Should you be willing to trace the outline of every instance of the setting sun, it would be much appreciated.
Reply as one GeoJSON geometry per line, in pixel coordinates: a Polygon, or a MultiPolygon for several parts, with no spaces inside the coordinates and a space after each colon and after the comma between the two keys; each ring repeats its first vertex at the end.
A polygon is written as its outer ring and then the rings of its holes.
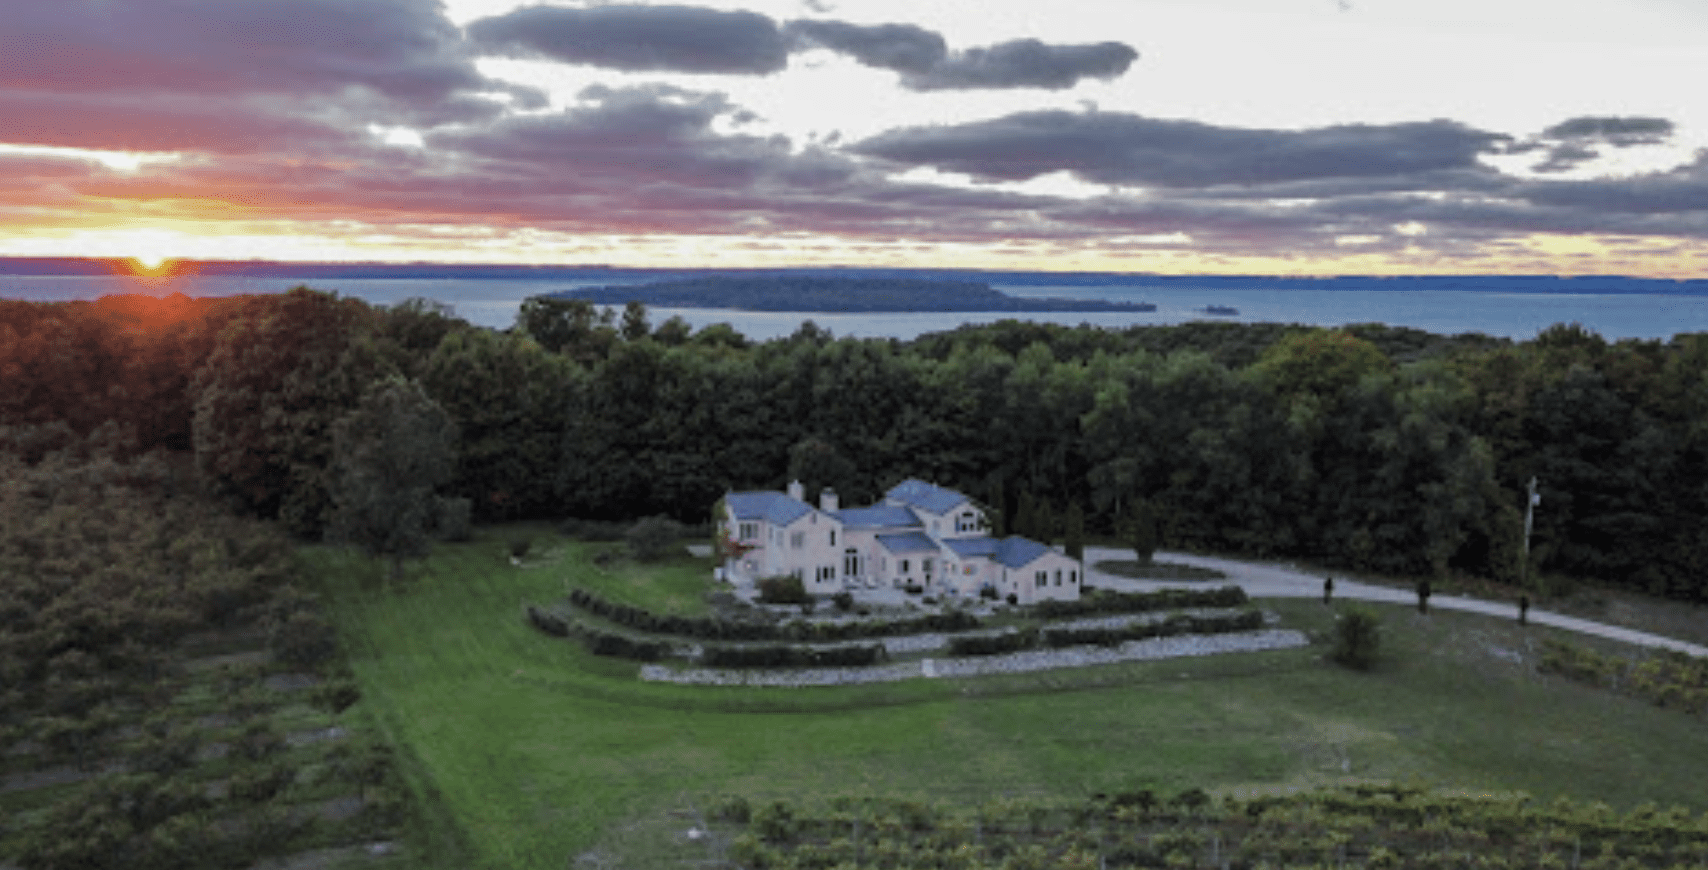
{"type": "Polygon", "coordinates": [[[129,259],[130,271],[132,275],[139,277],[166,277],[172,272],[176,262],[174,258],[157,254],[131,256],[129,259]]]}

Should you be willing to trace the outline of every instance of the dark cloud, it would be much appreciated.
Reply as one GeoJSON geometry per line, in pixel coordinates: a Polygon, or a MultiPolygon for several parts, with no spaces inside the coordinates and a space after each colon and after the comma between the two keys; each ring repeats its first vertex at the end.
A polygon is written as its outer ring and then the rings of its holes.
{"type": "Polygon", "coordinates": [[[910,24],[861,25],[835,20],[802,19],[783,26],[758,13],[685,6],[608,5],[585,8],[529,7],[471,23],[466,32],[483,52],[624,70],[763,75],[784,70],[791,52],[821,47],[849,55],[864,65],[902,72],[902,86],[916,90],[1037,87],[1067,89],[1085,78],[1110,78],[1124,73],[1138,55],[1130,46],[1113,42],[1079,45],[1051,45],[1030,38],[950,54],[942,34],[910,24]]]}
{"type": "Polygon", "coordinates": [[[181,94],[216,99],[266,94],[297,101],[313,97],[338,99],[357,89],[399,110],[431,111],[463,94],[515,90],[482,77],[464,51],[461,36],[434,0],[290,0],[175,0],[151,3],[71,0],[49,3],[7,3],[0,17],[0,89],[43,93],[125,95],[142,98],[158,94],[181,94]]]}
{"type": "Polygon", "coordinates": [[[1584,163],[1598,158],[1602,155],[1599,150],[1574,142],[1566,142],[1548,148],[1544,159],[1531,167],[1532,171],[1548,173],[1565,172],[1576,168],[1584,163]]]}
{"type": "Polygon", "coordinates": [[[1674,124],[1667,119],[1654,117],[1582,116],[1548,127],[1530,147],[1547,151],[1544,159],[1532,167],[1533,171],[1549,173],[1569,171],[1602,155],[1601,146],[1620,148],[1665,143],[1675,132],[1674,124]]]}
{"type": "Polygon", "coordinates": [[[1445,120],[1380,126],[1350,125],[1291,131],[1219,127],[1191,121],[1155,119],[1128,113],[1034,111],[960,125],[906,128],[878,135],[851,146],[851,151],[901,164],[930,166],[989,180],[1022,180],[1064,170],[1088,181],[1108,184],[1177,187],[1393,176],[1475,167],[1478,156],[1490,150],[1506,138],[1445,120]]]}
{"type": "Polygon", "coordinates": [[[1536,205],[1639,215],[1689,215],[1708,224],[1708,152],[1702,152],[1691,164],[1664,172],[1657,172],[1622,178],[1575,181],[1544,181],[1528,183],[1520,187],[1516,193],[1525,201],[1536,205]]]}
{"type": "Polygon", "coordinates": [[[1022,39],[950,54],[945,39],[935,32],[909,24],[857,25],[835,20],[803,20],[791,22],[784,30],[799,48],[821,47],[849,55],[864,65],[901,72],[903,86],[915,90],[1035,88],[1066,89],[1086,78],[1113,78],[1124,73],[1138,55],[1130,46],[1115,42],[1075,45],[1050,45],[1035,39],[1022,39]]]}
{"type": "Polygon", "coordinates": [[[800,20],[789,23],[785,30],[797,46],[826,48],[849,55],[864,65],[912,74],[924,74],[945,61],[948,55],[947,43],[940,34],[913,25],[901,24],[859,25],[830,20],[800,20]]]}
{"type": "Polygon", "coordinates": [[[722,11],[698,7],[611,5],[581,9],[537,6],[519,9],[504,15],[477,20],[467,27],[469,38],[488,53],[538,58],[631,71],[667,71],[689,73],[769,74],[787,66],[788,44],[776,22],[764,15],[742,11],[722,11]]]}
{"type": "Polygon", "coordinates": [[[1663,143],[1673,135],[1675,128],[1671,120],[1655,117],[1643,117],[1586,116],[1569,119],[1548,128],[1540,135],[1545,139],[1591,140],[1621,146],[1663,143]]]}
{"type": "Polygon", "coordinates": [[[434,0],[161,0],[152,3],[69,0],[50,3],[8,3],[0,8],[0,136],[13,143],[76,144],[92,147],[250,149],[260,136],[278,136],[280,144],[359,131],[368,123],[424,125],[485,120],[504,112],[505,97],[537,105],[540,94],[487,79],[476,70],[459,33],[434,0]]]}
{"type": "Polygon", "coordinates": [[[430,147],[482,157],[502,174],[554,176],[573,171],[581,186],[630,191],[635,184],[666,183],[695,188],[741,188],[765,180],[792,188],[811,189],[845,178],[853,171],[851,161],[816,150],[797,155],[784,137],[716,133],[711,126],[721,117],[739,123],[746,113],[722,96],[655,85],[617,89],[595,86],[582,94],[587,104],[549,115],[516,117],[476,131],[446,131],[429,137],[430,147]]]}
{"type": "Polygon", "coordinates": [[[1125,73],[1139,54],[1129,46],[1116,42],[1075,45],[1049,45],[1035,39],[1021,39],[959,52],[927,70],[905,76],[903,86],[916,90],[995,88],[1040,88],[1058,90],[1072,87],[1085,78],[1113,78],[1125,73]]]}

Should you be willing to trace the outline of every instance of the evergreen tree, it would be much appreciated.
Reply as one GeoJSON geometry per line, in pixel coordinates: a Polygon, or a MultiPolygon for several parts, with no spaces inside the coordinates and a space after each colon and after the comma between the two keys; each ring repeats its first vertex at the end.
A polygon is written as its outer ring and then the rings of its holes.
{"type": "Polygon", "coordinates": [[[1009,524],[1007,530],[1008,534],[1031,538],[1036,536],[1037,514],[1037,506],[1032,493],[1028,490],[1023,490],[1020,494],[1013,522],[1009,524]]]}
{"type": "Polygon", "coordinates": [[[1075,560],[1082,560],[1084,556],[1085,533],[1084,526],[1084,513],[1077,503],[1072,503],[1064,516],[1063,533],[1065,551],[1067,556],[1075,560]]]}

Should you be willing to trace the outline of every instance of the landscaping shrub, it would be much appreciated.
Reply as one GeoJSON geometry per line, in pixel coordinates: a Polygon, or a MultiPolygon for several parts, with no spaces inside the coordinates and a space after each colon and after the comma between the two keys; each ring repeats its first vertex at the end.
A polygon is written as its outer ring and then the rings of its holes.
{"type": "Polygon", "coordinates": [[[1380,644],[1380,625],[1378,617],[1369,609],[1359,606],[1348,606],[1341,611],[1335,623],[1335,644],[1330,656],[1333,660],[1349,667],[1362,670],[1370,668],[1378,657],[1380,644]]]}
{"type": "Polygon", "coordinates": [[[567,622],[554,614],[542,611],[531,605],[527,609],[527,615],[530,622],[534,627],[547,634],[557,637],[564,637],[568,635],[569,629],[567,622]]]}
{"type": "Polygon", "coordinates": [[[520,559],[526,556],[531,548],[532,540],[527,538],[519,538],[511,541],[509,545],[509,551],[511,556],[516,559],[520,559]]]}
{"type": "Polygon", "coordinates": [[[838,610],[844,612],[850,611],[854,605],[854,599],[852,594],[847,591],[842,591],[832,595],[832,601],[838,610]]]}
{"type": "Polygon", "coordinates": [[[759,590],[759,601],[763,603],[780,604],[801,604],[811,600],[805,591],[801,579],[790,574],[770,577],[760,578],[757,582],[759,590]]]}
{"type": "Polygon", "coordinates": [[[472,500],[461,497],[438,497],[434,499],[432,525],[434,534],[439,540],[456,542],[467,541],[471,536],[472,500]]]}
{"type": "Polygon", "coordinates": [[[668,516],[659,515],[640,519],[625,532],[624,538],[634,558],[641,561],[655,561],[668,555],[682,535],[682,525],[668,516]]]}

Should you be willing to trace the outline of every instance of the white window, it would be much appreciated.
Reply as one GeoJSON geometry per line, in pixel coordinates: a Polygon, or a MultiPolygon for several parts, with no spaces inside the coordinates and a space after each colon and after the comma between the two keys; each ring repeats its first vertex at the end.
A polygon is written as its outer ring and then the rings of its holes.
{"type": "Polygon", "coordinates": [[[1077,570],[1069,570],[1069,585],[1073,585],[1077,584],[1077,570]]]}
{"type": "Polygon", "coordinates": [[[1035,574],[1035,586],[1041,588],[1047,584],[1047,571],[1037,571],[1035,574]]]}
{"type": "Polygon", "coordinates": [[[758,524],[753,522],[741,522],[739,528],[739,538],[742,540],[752,540],[758,536],[758,524]]]}
{"type": "Polygon", "coordinates": [[[978,530],[978,523],[977,514],[972,511],[967,511],[959,515],[957,519],[957,532],[972,532],[978,530]]]}
{"type": "Polygon", "coordinates": [[[910,569],[910,564],[909,560],[904,559],[899,562],[899,573],[904,575],[908,573],[910,569]]]}
{"type": "Polygon", "coordinates": [[[1062,572],[1059,568],[1055,570],[1054,581],[1054,585],[1058,587],[1062,585],[1062,572]]]}
{"type": "Polygon", "coordinates": [[[829,531],[829,544],[833,547],[836,543],[836,533],[834,529],[829,531]]]}
{"type": "Polygon", "coordinates": [[[922,570],[926,577],[929,578],[933,572],[933,559],[927,558],[922,560],[922,570]]]}
{"type": "Polygon", "coordinates": [[[791,548],[798,550],[804,548],[804,532],[793,532],[791,535],[791,548]]]}

